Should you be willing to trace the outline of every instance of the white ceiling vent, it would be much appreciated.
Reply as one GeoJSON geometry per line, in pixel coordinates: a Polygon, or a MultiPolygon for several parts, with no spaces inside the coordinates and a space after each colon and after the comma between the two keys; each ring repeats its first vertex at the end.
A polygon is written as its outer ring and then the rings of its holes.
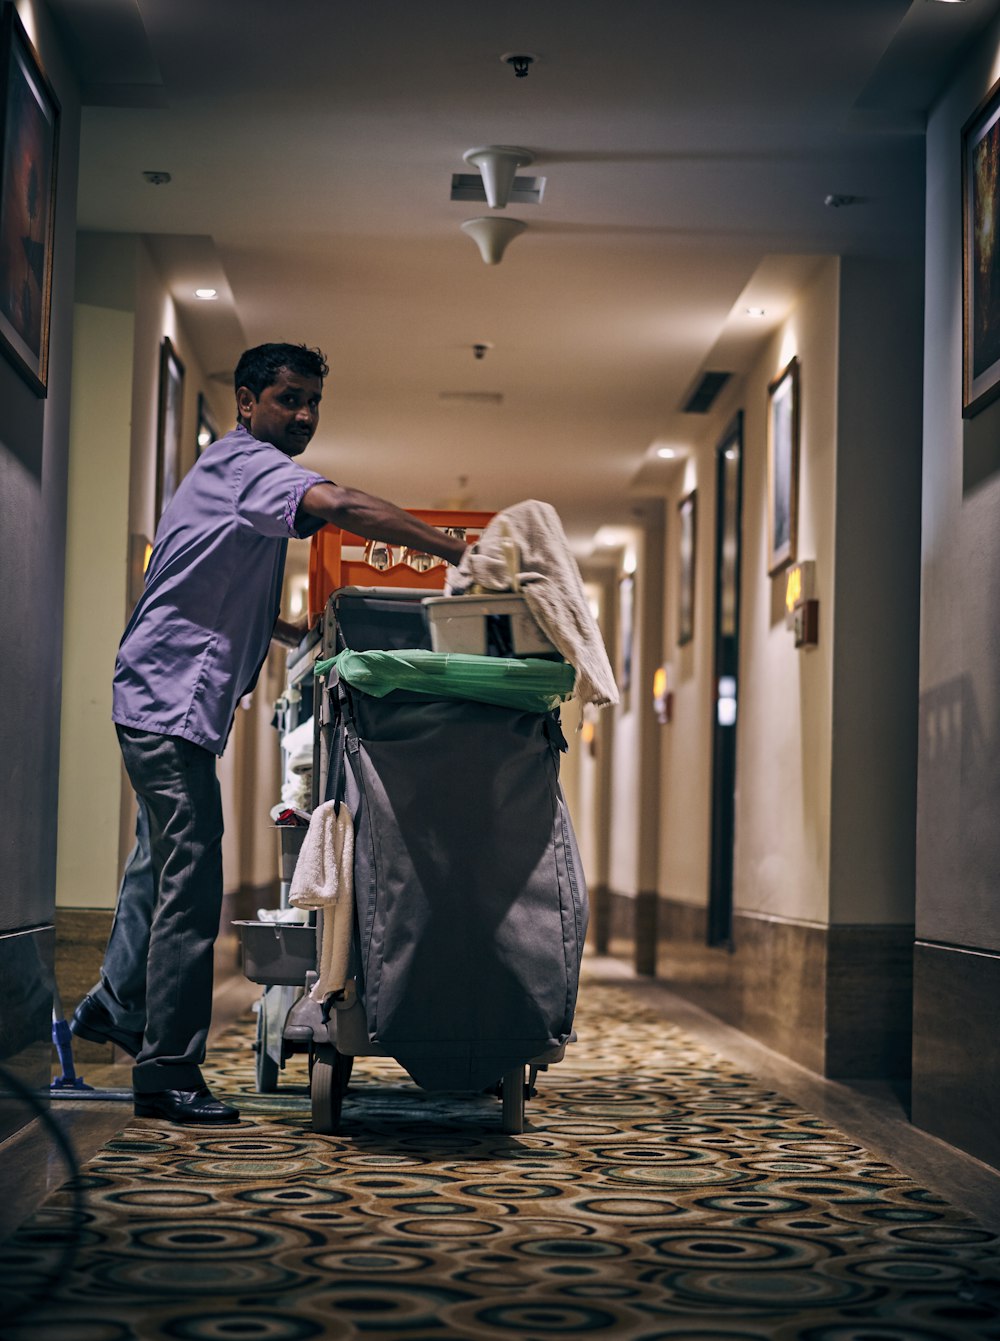
{"type": "MultiPolygon", "coordinates": [[[[485,202],[487,198],[481,174],[454,173],[452,177],[450,198],[452,201],[485,202]]],[[[510,204],[539,204],[542,199],[546,181],[545,177],[516,176],[507,199],[510,204]]]]}
{"type": "Polygon", "coordinates": [[[461,403],[491,405],[498,405],[502,403],[504,398],[503,393],[491,391],[458,391],[442,391],[438,393],[439,400],[446,403],[461,403]]]}

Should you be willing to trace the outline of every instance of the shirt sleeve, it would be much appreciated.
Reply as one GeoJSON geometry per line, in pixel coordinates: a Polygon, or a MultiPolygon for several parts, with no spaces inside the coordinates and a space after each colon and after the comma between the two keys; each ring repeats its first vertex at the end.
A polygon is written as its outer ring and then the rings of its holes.
{"type": "Polygon", "coordinates": [[[268,445],[249,451],[237,485],[235,504],[240,519],[261,534],[278,538],[303,538],[322,526],[322,520],[303,514],[296,526],[300,504],[306,492],[315,484],[325,482],[325,477],[297,465],[277,448],[268,445]],[[317,525],[309,525],[315,520],[317,525]]]}

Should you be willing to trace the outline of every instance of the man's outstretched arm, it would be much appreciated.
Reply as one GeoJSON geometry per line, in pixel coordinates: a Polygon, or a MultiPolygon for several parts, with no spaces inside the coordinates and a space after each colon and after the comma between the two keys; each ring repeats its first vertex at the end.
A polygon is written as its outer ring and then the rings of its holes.
{"type": "Polygon", "coordinates": [[[301,510],[366,539],[378,540],[438,556],[453,564],[459,563],[466,548],[465,541],[448,536],[387,501],[359,490],[327,482],[312,485],[302,497],[301,510]]]}

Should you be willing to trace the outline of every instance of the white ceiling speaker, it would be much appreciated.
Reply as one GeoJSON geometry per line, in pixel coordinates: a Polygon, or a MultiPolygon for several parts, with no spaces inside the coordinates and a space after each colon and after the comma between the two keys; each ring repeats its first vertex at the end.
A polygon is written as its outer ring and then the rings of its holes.
{"type": "Polygon", "coordinates": [[[492,216],[484,216],[461,223],[461,228],[477,243],[484,262],[489,265],[499,264],[507,247],[511,240],[525,230],[526,226],[522,221],[511,218],[492,216]]]}
{"type": "Polygon", "coordinates": [[[533,163],[534,157],[531,152],[522,148],[510,146],[487,146],[481,148],[467,150],[463,156],[465,162],[477,167],[481,174],[488,203],[491,208],[506,208],[518,168],[533,163]]]}

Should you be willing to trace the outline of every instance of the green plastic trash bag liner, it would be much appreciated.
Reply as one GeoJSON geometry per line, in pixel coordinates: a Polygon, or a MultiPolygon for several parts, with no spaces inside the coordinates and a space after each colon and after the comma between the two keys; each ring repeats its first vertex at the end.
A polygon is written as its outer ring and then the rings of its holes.
{"type": "Polygon", "coordinates": [[[358,933],[359,989],[370,1035],[425,1089],[484,1089],[507,1071],[570,1040],[587,919],[587,893],[580,858],[557,775],[563,739],[556,715],[507,709],[477,702],[426,698],[403,692],[378,699],[341,682],[330,689],[331,708],[344,741],[327,778],[326,796],[343,795],[356,821],[354,877],[358,933]]]}
{"type": "Polygon", "coordinates": [[[330,660],[316,664],[316,675],[322,675],[333,665],[342,680],[365,693],[380,698],[396,690],[404,690],[436,698],[464,699],[533,712],[548,712],[572,695],[575,673],[567,663],[537,659],[509,659],[453,653],[438,653],[420,650],[355,652],[346,650],[330,660]]]}

